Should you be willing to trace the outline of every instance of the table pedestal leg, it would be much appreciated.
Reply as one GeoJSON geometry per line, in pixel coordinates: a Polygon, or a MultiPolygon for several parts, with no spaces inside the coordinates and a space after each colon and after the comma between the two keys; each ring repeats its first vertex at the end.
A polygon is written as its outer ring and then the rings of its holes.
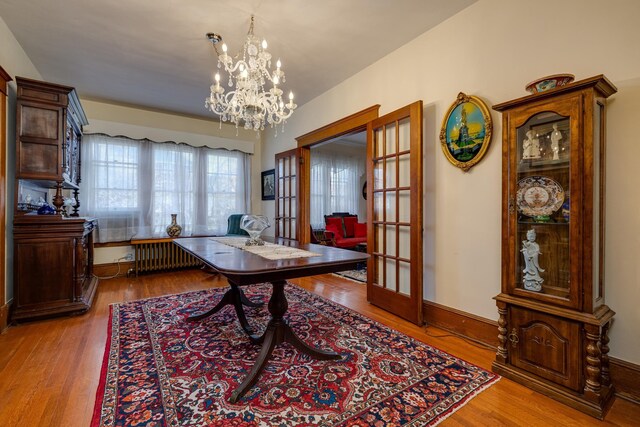
{"type": "Polygon", "coordinates": [[[254,365],[251,371],[240,385],[233,392],[230,399],[230,403],[236,403],[256,381],[269,360],[274,349],[277,345],[286,342],[291,344],[300,351],[314,358],[322,360],[337,360],[342,357],[335,352],[319,350],[308,345],[299,338],[283,318],[288,308],[288,303],[284,291],[284,287],[287,281],[272,282],[273,290],[268,306],[269,311],[272,317],[268,324],[264,333],[260,336],[252,336],[251,338],[254,342],[262,343],[262,347],[254,365]]]}
{"type": "Polygon", "coordinates": [[[193,315],[187,318],[188,321],[197,321],[214,314],[221,310],[225,305],[233,305],[240,323],[244,331],[251,336],[253,333],[250,328],[242,306],[243,304],[252,307],[258,307],[264,304],[262,303],[256,303],[249,300],[239,286],[236,285],[230,282],[230,288],[224,295],[218,304],[211,309],[205,312],[193,315]]]}
{"type": "Polygon", "coordinates": [[[262,302],[253,302],[247,298],[243,291],[240,289],[238,289],[240,294],[240,300],[243,305],[250,307],[259,307],[263,305],[265,304],[262,302]]]}

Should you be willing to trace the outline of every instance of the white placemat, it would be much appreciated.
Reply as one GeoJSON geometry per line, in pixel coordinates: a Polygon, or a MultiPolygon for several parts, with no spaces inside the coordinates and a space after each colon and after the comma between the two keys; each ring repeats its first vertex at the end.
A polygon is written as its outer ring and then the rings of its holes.
{"type": "Polygon", "coordinates": [[[320,254],[292,247],[265,242],[265,244],[261,246],[246,246],[247,237],[216,237],[210,239],[217,242],[255,254],[270,260],[290,259],[320,256],[320,254]]]}

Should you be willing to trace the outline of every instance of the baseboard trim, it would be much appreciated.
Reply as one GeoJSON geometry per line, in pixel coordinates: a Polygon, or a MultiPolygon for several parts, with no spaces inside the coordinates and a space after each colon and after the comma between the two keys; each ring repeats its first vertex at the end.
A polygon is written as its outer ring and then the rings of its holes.
{"type": "Polygon", "coordinates": [[[612,383],[614,384],[616,392],[616,396],[640,405],[640,365],[615,358],[610,357],[610,372],[612,383]]]}
{"type": "Polygon", "coordinates": [[[94,275],[101,279],[111,278],[111,277],[116,275],[121,276],[125,276],[129,270],[135,268],[135,263],[127,261],[128,262],[119,262],[119,273],[118,270],[118,263],[94,264],[93,269],[94,275]]]}
{"type": "Polygon", "coordinates": [[[436,303],[428,301],[423,301],[423,313],[424,319],[427,324],[440,328],[461,336],[467,339],[483,344],[492,348],[497,348],[498,340],[497,322],[459,310],[436,303]]]}
{"type": "MultiPolygon", "coordinates": [[[[469,313],[429,301],[423,301],[423,317],[427,324],[446,330],[469,340],[477,342],[492,348],[497,348],[497,322],[469,313]]],[[[616,396],[640,405],[640,365],[610,357],[610,373],[616,396]]]]}
{"type": "MultiPolygon", "coordinates": [[[[106,279],[123,276],[130,275],[135,276],[135,261],[121,261],[118,272],[118,262],[112,263],[98,264],[93,266],[93,274],[99,279],[106,279]],[[132,274],[129,274],[130,270],[132,274]]],[[[148,271],[144,272],[145,274],[154,272],[159,273],[167,271],[176,271],[184,269],[190,269],[201,268],[201,264],[196,266],[188,266],[177,268],[165,269],[167,270],[148,271]]]]}
{"type": "Polygon", "coordinates": [[[11,301],[1,306],[0,307],[0,333],[4,333],[8,327],[8,321],[11,302],[11,301]]]}

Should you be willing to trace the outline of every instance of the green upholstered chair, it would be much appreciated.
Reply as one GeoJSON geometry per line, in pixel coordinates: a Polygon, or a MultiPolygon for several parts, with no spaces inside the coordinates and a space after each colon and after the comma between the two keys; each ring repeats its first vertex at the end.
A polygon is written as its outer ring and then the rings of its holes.
{"type": "Polygon", "coordinates": [[[240,228],[241,219],[246,214],[233,214],[228,217],[228,227],[226,235],[231,235],[246,236],[250,235],[246,231],[240,228]]]}

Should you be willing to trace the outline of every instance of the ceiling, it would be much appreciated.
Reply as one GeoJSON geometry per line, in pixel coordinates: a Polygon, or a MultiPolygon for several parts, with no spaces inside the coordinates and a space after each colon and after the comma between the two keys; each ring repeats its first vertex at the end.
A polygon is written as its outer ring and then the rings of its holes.
{"type": "Polygon", "coordinates": [[[470,5],[476,0],[215,0],[34,0],[0,0],[0,15],[45,80],[72,86],[85,98],[210,118],[203,105],[218,64],[214,49],[204,35],[209,32],[221,33],[232,54],[240,50],[249,26],[251,14],[255,15],[255,34],[266,39],[274,59],[281,58],[286,75],[285,92],[293,91],[300,106],[470,5]]]}

